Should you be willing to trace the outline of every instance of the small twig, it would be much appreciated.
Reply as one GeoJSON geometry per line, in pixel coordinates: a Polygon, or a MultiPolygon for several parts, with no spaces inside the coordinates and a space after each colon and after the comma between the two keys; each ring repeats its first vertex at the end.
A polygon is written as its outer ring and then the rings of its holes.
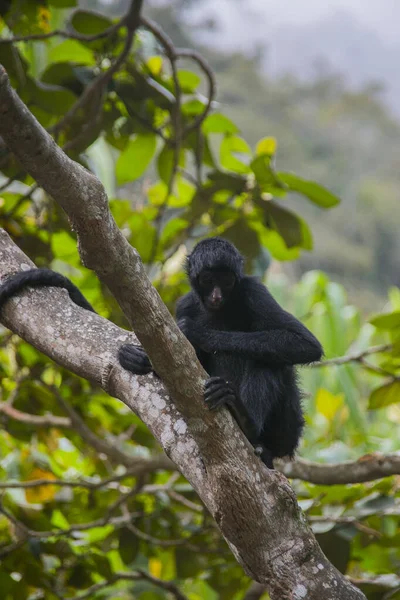
{"type": "MultiPolygon", "coordinates": [[[[346,524],[350,524],[354,526],[358,529],[372,536],[377,538],[381,538],[383,536],[380,532],[365,525],[361,522],[360,518],[349,516],[338,517],[322,516],[307,516],[308,520],[312,523],[327,523],[346,524]]],[[[371,515],[367,515],[361,518],[366,518],[371,515]]],[[[376,514],[373,516],[377,516],[376,514]]]]}
{"type": "Polygon", "coordinates": [[[382,344],[380,345],[374,346],[360,352],[355,353],[318,362],[312,363],[309,367],[317,368],[335,365],[342,365],[351,362],[361,362],[364,357],[383,352],[388,351],[392,348],[392,344],[382,344]]]}
{"type": "Polygon", "coordinates": [[[19,422],[35,426],[36,427],[48,427],[71,428],[71,420],[67,418],[50,415],[40,416],[22,412],[7,403],[0,403],[0,413],[1,413],[19,422]]]}
{"type": "Polygon", "coordinates": [[[214,75],[211,68],[203,57],[197,51],[186,49],[177,49],[176,52],[178,58],[187,58],[196,62],[205,76],[208,84],[207,97],[207,102],[202,113],[196,117],[192,123],[186,127],[182,133],[182,137],[184,138],[192,131],[198,129],[209,113],[212,107],[212,103],[216,93],[216,84],[214,75]]]}
{"type": "Polygon", "coordinates": [[[97,583],[93,585],[84,592],[74,597],[72,600],[85,600],[88,598],[92,598],[94,593],[112,585],[120,581],[135,581],[143,579],[148,581],[154,585],[172,594],[176,600],[188,600],[187,596],[183,594],[177,586],[172,582],[162,580],[153,576],[148,573],[141,570],[131,572],[118,572],[114,574],[112,578],[106,581],[97,583]]]}
{"type": "Polygon", "coordinates": [[[88,42],[94,41],[108,37],[115,33],[125,24],[123,19],[117,23],[109,27],[100,33],[91,35],[57,29],[47,33],[37,34],[32,34],[24,36],[15,36],[8,38],[0,38],[0,45],[11,44],[18,42],[38,41],[42,41],[56,37],[60,37],[79,41],[88,42]]]}

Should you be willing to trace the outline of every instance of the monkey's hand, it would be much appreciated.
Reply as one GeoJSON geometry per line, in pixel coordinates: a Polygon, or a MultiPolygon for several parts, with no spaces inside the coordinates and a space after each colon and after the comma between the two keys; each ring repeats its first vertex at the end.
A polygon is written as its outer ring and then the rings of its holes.
{"type": "Polygon", "coordinates": [[[233,384],[232,384],[221,377],[212,377],[207,380],[205,384],[204,399],[209,409],[214,410],[223,405],[230,407],[234,407],[237,402],[237,396],[233,384]]]}
{"type": "Polygon", "coordinates": [[[147,355],[141,346],[132,344],[125,344],[120,347],[118,354],[119,361],[122,367],[136,375],[142,375],[150,373],[153,369],[150,361],[147,355]]]}

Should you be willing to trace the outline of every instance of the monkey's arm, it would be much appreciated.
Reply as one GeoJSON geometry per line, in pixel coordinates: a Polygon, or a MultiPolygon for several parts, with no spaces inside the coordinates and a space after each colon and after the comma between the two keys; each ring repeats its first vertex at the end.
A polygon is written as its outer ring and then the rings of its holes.
{"type": "Polygon", "coordinates": [[[244,291],[247,302],[247,309],[252,325],[252,331],[247,332],[214,330],[200,327],[196,322],[186,317],[184,324],[188,339],[197,347],[207,353],[223,352],[242,355],[242,357],[267,363],[271,365],[279,366],[311,363],[320,359],[323,353],[321,345],[312,333],[299,321],[292,315],[282,309],[269,293],[267,289],[256,281],[249,278],[243,281],[244,291]]]}
{"type": "Polygon", "coordinates": [[[271,365],[279,366],[311,363],[320,359],[322,355],[322,350],[321,346],[314,336],[307,330],[307,334],[287,329],[280,329],[250,332],[231,332],[212,330],[202,330],[193,322],[187,322],[185,326],[190,330],[189,339],[194,339],[196,344],[205,352],[210,353],[222,352],[235,354],[239,354],[244,358],[265,362],[271,365]]]}

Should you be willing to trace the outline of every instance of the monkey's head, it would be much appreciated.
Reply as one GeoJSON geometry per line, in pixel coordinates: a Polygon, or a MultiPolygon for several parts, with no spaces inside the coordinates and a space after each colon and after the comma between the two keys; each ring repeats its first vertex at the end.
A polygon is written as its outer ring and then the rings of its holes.
{"type": "Polygon", "coordinates": [[[197,244],[188,258],[187,263],[187,271],[192,287],[197,293],[206,308],[211,311],[216,311],[222,308],[228,302],[243,274],[243,267],[244,259],[234,245],[228,241],[218,237],[214,237],[203,240],[197,244]]]}

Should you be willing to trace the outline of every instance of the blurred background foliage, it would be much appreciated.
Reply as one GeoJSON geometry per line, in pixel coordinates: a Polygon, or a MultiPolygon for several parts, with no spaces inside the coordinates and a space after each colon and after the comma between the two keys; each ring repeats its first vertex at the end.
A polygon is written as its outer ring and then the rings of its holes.
{"type": "MultiPolygon", "coordinates": [[[[0,44],[0,59],[21,99],[68,154],[96,173],[109,193],[112,214],[129,241],[137,248],[154,284],[172,313],[177,299],[189,289],[182,267],[186,253],[201,236],[219,234],[233,241],[247,257],[247,271],[262,277],[280,303],[310,327],[323,343],[328,364],[301,371],[308,424],[300,453],[306,459],[331,463],[356,459],[371,452],[398,452],[400,435],[400,302],[398,262],[400,213],[397,209],[399,126],[387,112],[373,86],[354,93],[337,75],[323,74],[311,82],[300,82],[294,75],[269,79],[259,73],[259,58],[221,52],[200,46],[185,16],[191,2],[146,3],[145,15],[158,23],[177,48],[197,48],[209,62],[215,75],[217,94],[209,103],[214,77],[198,57],[180,56],[175,73],[165,52],[165,39],[151,25],[139,31],[127,61],[103,87],[96,84],[123,50],[125,29],[115,27],[108,36],[101,36],[127,9],[128,1],[12,0],[1,4],[1,37],[38,36],[60,29],[69,35],[0,44]],[[100,36],[90,41],[81,36],[100,36]]],[[[1,420],[0,445],[1,504],[0,509],[0,586],[5,600],[72,598],[174,598],[244,600],[250,584],[188,484],[174,472],[131,473],[135,458],[156,455],[160,451],[146,427],[124,405],[59,367],[5,329],[0,329],[1,420]]],[[[331,487],[292,482],[325,554],[339,569],[357,579],[370,600],[400,598],[399,476],[364,484],[331,487]]],[[[48,266],[72,278],[100,314],[122,326],[127,325],[118,305],[90,271],[82,267],[66,217],[22,168],[0,140],[0,224],[38,266],[48,266]]]]}

